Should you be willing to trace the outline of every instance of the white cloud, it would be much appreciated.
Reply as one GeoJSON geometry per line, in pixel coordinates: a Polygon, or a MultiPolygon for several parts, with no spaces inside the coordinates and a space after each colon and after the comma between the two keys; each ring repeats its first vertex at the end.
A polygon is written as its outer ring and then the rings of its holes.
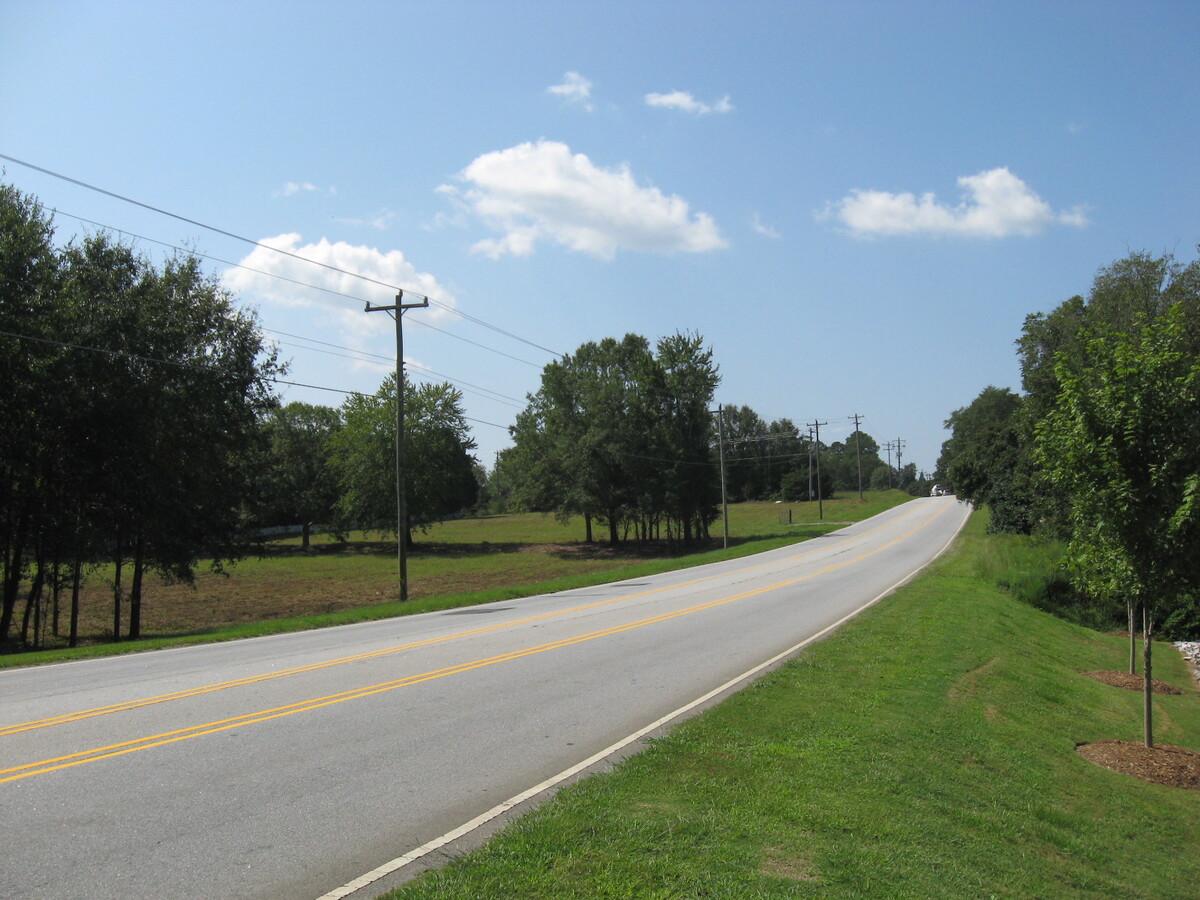
{"type": "Polygon", "coordinates": [[[377,230],[387,230],[397,217],[397,213],[384,209],[375,215],[359,218],[337,218],[333,220],[341,224],[355,226],[368,226],[377,230]]]}
{"type": "MultiPolygon", "coordinates": [[[[230,290],[251,299],[288,306],[320,306],[339,311],[353,311],[353,300],[328,292],[333,291],[380,305],[389,305],[394,301],[395,291],[389,287],[363,280],[346,273],[354,273],[427,296],[449,306],[455,306],[455,299],[431,274],[418,272],[399,250],[384,252],[374,248],[342,242],[332,243],[323,238],[317,243],[302,244],[301,234],[291,233],[264,239],[239,263],[243,268],[230,268],[222,274],[222,283],[230,290]],[[339,271],[308,263],[304,259],[334,267],[339,271]]],[[[447,311],[431,306],[429,316],[445,315],[447,311]]]]}
{"type": "Polygon", "coordinates": [[[705,115],[713,113],[727,113],[732,112],[734,108],[727,94],[714,104],[707,104],[696,100],[691,93],[682,91],[675,91],[667,94],[653,93],[645,94],[645,103],[652,107],[675,109],[697,115],[705,115]]]}
{"type": "MultiPolygon", "coordinates": [[[[300,193],[310,193],[322,190],[312,183],[308,182],[298,182],[290,181],[284,183],[282,187],[273,193],[273,196],[285,198],[293,196],[300,193]]],[[[329,194],[336,195],[337,191],[335,186],[331,186],[326,189],[329,194]]]]}
{"type": "Polygon", "coordinates": [[[564,74],[564,82],[547,88],[548,92],[561,97],[569,102],[581,104],[590,112],[593,108],[589,102],[591,95],[592,82],[584,77],[579,72],[569,71],[564,74]]]}
{"type": "Polygon", "coordinates": [[[771,239],[778,239],[782,236],[776,229],[762,222],[758,213],[755,213],[751,225],[752,229],[758,234],[771,239]]]}
{"type": "Polygon", "coordinates": [[[828,206],[820,218],[834,218],[857,236],[886,235],[940,235],[998,237],[1036,235],[1052,225],[1086,226],[1088,221],[1082,206],[1057,213],[1023,181],[1004,167],[957,179],[964,196],[959,204],[953,207],[941,202],[930,192],[918,197],[912,193],[894,193],[870,190],[853,190],[849,196],[828,206]]]}
{"type": "Polygon", "coordinates": [[[438,190],[456,198],[470,212],[503,236],[478,242],[472,249],[495,259],[507,254],[519,256],[531,254],[539,240],[552,240],[572,249],[610,260],[618,250],[703,252],[727,246],[710,215],[691,211],[687,202],[676,195],[667,196],[655,187],[639,187],[626,164],[614,169],[597,168],[585,154],[573,154],[566,144],[544,140],[478,156],[460,175],[466,189],[444,186],[438,190]]]}
{"type": "Polygon", "coordinates": [[[286,182],[280,192],[282,196],[287,197],[302,192],[311,192],[316,190],[316,186],[311,183],[286,182]]]}

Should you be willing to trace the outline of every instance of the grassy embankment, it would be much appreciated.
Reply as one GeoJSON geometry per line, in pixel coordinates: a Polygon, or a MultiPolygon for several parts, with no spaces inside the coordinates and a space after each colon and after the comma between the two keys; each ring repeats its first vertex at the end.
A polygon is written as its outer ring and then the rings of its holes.
{"type": "MultiPolygon", "coordinates": [[[[823,534],[840,526],[831,523],[861,520],[912,498],[896,490],[824,502],[824,521],[818,521],[818,504],[747,503],[730,506],[730,549],[721,549],[721,521],[715,524],[709,550],[685,552],[661,544],[641,547],[632,541],[614,548],[602,541],[586,545],[583,519],[560,523],[553,516],[537,514],[485,517],[440,523],[416,535],[417,545],[409,555],[410,600],[398,604],[396,544],[375,534],[354,534],[346,544],[318,534],[309,553],[301,552],[299,537],[270,545],[264,557],[242,560],[224,577],[199,568],[195,586],[165,584],[148,577],[143,604],[143,640],[130,644],[103,643],[111,636],[113,571],[91,572],[82,596],[80,632],[86,647],[0,655],[0,667],[256,636],[503,600],[634,577],[750,554],[823,534]]],[[[67,633],[69,589],[61,600],[60,633],[67,633]]]]}
{"type": "MultiPolygon", "coordinates": [[[[1195,898],[1200,877],[1200,792],[1154,785],[1095,766],[1075,753],[1076,742],[1140,739],[1142,695],[1093,681],[1080,671],[1123,668],[1126,641],[1064,622],[1021,602],[997,586],[997,545],[976,515],[953,552],[914,582],[787,665],[675,731],[606,774],[584,780],[508,827],[482,848],[387,895],[392,900],[451,898],[887,898],[1195,898]]],[[[1181,696],[1155,696],[1158,741],[1200,750],[1200,698],[1178,653],[1160,644],[1154,673],[1185,691],[1181,696]]],[[[1036,567],[1039,550],[1006,542],[999,552],[1010,568],[1036,567]]]]}

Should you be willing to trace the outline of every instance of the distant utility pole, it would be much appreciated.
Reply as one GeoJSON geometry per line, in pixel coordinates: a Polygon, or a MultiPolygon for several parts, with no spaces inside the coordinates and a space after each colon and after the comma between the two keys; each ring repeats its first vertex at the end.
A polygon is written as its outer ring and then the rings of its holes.
{"type": "Polygon", "coordinates": [[[819,451],[820,447],[819,432],[819,426],[828,424],[828,422],[820,422],[814,421],[811,425],[815,432],[816,450],[817,493],[819,506],[819,519],[823,520],[823,501],[820,476],[820,458],[819,451]]]}
{"type": "Polygon", "coordinates": [[[807,500],[810,501],[813,499],[813,433],[811,427],[808,430],[808,438],[807,442],[808,450],[808,491],[807,500]]]}
{"type": "Polygon", "coordinates": [[[897,438],[894,443],[895,443],[897,458],[897,472],[898,488],[902,483],[902,447],[907,442],[897,438]]]}
{"type": "Polygon", "coordinates": [[[892,442],[888,441],[884,446],[888,456],[888,468],[887,472],[888,476],[888,488],[892,489],[892,473],[891,458],[892,442]]]}
{"type": "Polygon", "coordinates": [[[859,414],[852,414],[855,424],[856,454],[858,485],[858,489],[860,500],[863,499],[862,475],[861,466],[861,451],[859,433],[860,418],[864,418],[859,414]]]}
{"type": "Polygon", "coordinates": [[[408,309],[429,307],[429,298],[422,296],[421,302],[404,304],[402,300],[404,293],[401,289],[396,296],[396,304],[389,306],[374,306],[367,300],[365,307],[365,312],[380,311],[389,312],[395,320],[396,340],[396,387],[397,393],[395,466],[396,470],[397,534],[397,554],[400,601],[408,601],[407,556],[408,519],[404,481],[404,382],[402,315],[408,309]]]}
{"type": "Polygon", "coordinates": [[[726,487],[726,474],[723,427],[723,405],[719,405],[717,410],[718,422],[720,474],[723,516],[723,547],[728,550],[729,541],[728,510],[726,487]]]}

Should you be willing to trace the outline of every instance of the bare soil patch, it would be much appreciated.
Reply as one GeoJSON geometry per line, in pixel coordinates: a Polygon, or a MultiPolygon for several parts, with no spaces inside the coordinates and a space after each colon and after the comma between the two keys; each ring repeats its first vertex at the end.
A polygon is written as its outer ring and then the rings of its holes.
{"type": "Polygon", "coordinates": [[[1184,748],[1163,744],[1150,748],[1141,743],[1124,741],[1105,740],[1077,745],[1076,750],[1081,756],[1098,765],[1151,783],[1194,790],[1200,789],[1200,753],[1184,748]]]}
{"type": "MultiPolygon", "coordinates": [[[[1109,685],[1126,689],[1140,691],[1144,690],[1144,676],[1123,671],[1099,670],[1081,673],[1089,677],[1109,685]]],[[[1158,694],[1178,695],[1184,693],[1180,689],[1152,677],[1151,682],[1152,692],[1158,694]]]]}

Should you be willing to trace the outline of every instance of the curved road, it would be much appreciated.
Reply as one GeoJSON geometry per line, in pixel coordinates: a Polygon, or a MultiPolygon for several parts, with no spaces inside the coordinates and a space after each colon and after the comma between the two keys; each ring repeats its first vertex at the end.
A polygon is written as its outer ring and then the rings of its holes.
{"type": "Polygon", "coordinates": [[[0,805],[6,826],[0,895],[6,898],[309,898],[342,896],[341,886],[446,834],[650,726],[849,616],[922,568],[950,543],[969,511],[952,497],[913,501],[830,535],[760,555],[648,578],[488,605],[325,630],[0,673],[0,805]]]}

